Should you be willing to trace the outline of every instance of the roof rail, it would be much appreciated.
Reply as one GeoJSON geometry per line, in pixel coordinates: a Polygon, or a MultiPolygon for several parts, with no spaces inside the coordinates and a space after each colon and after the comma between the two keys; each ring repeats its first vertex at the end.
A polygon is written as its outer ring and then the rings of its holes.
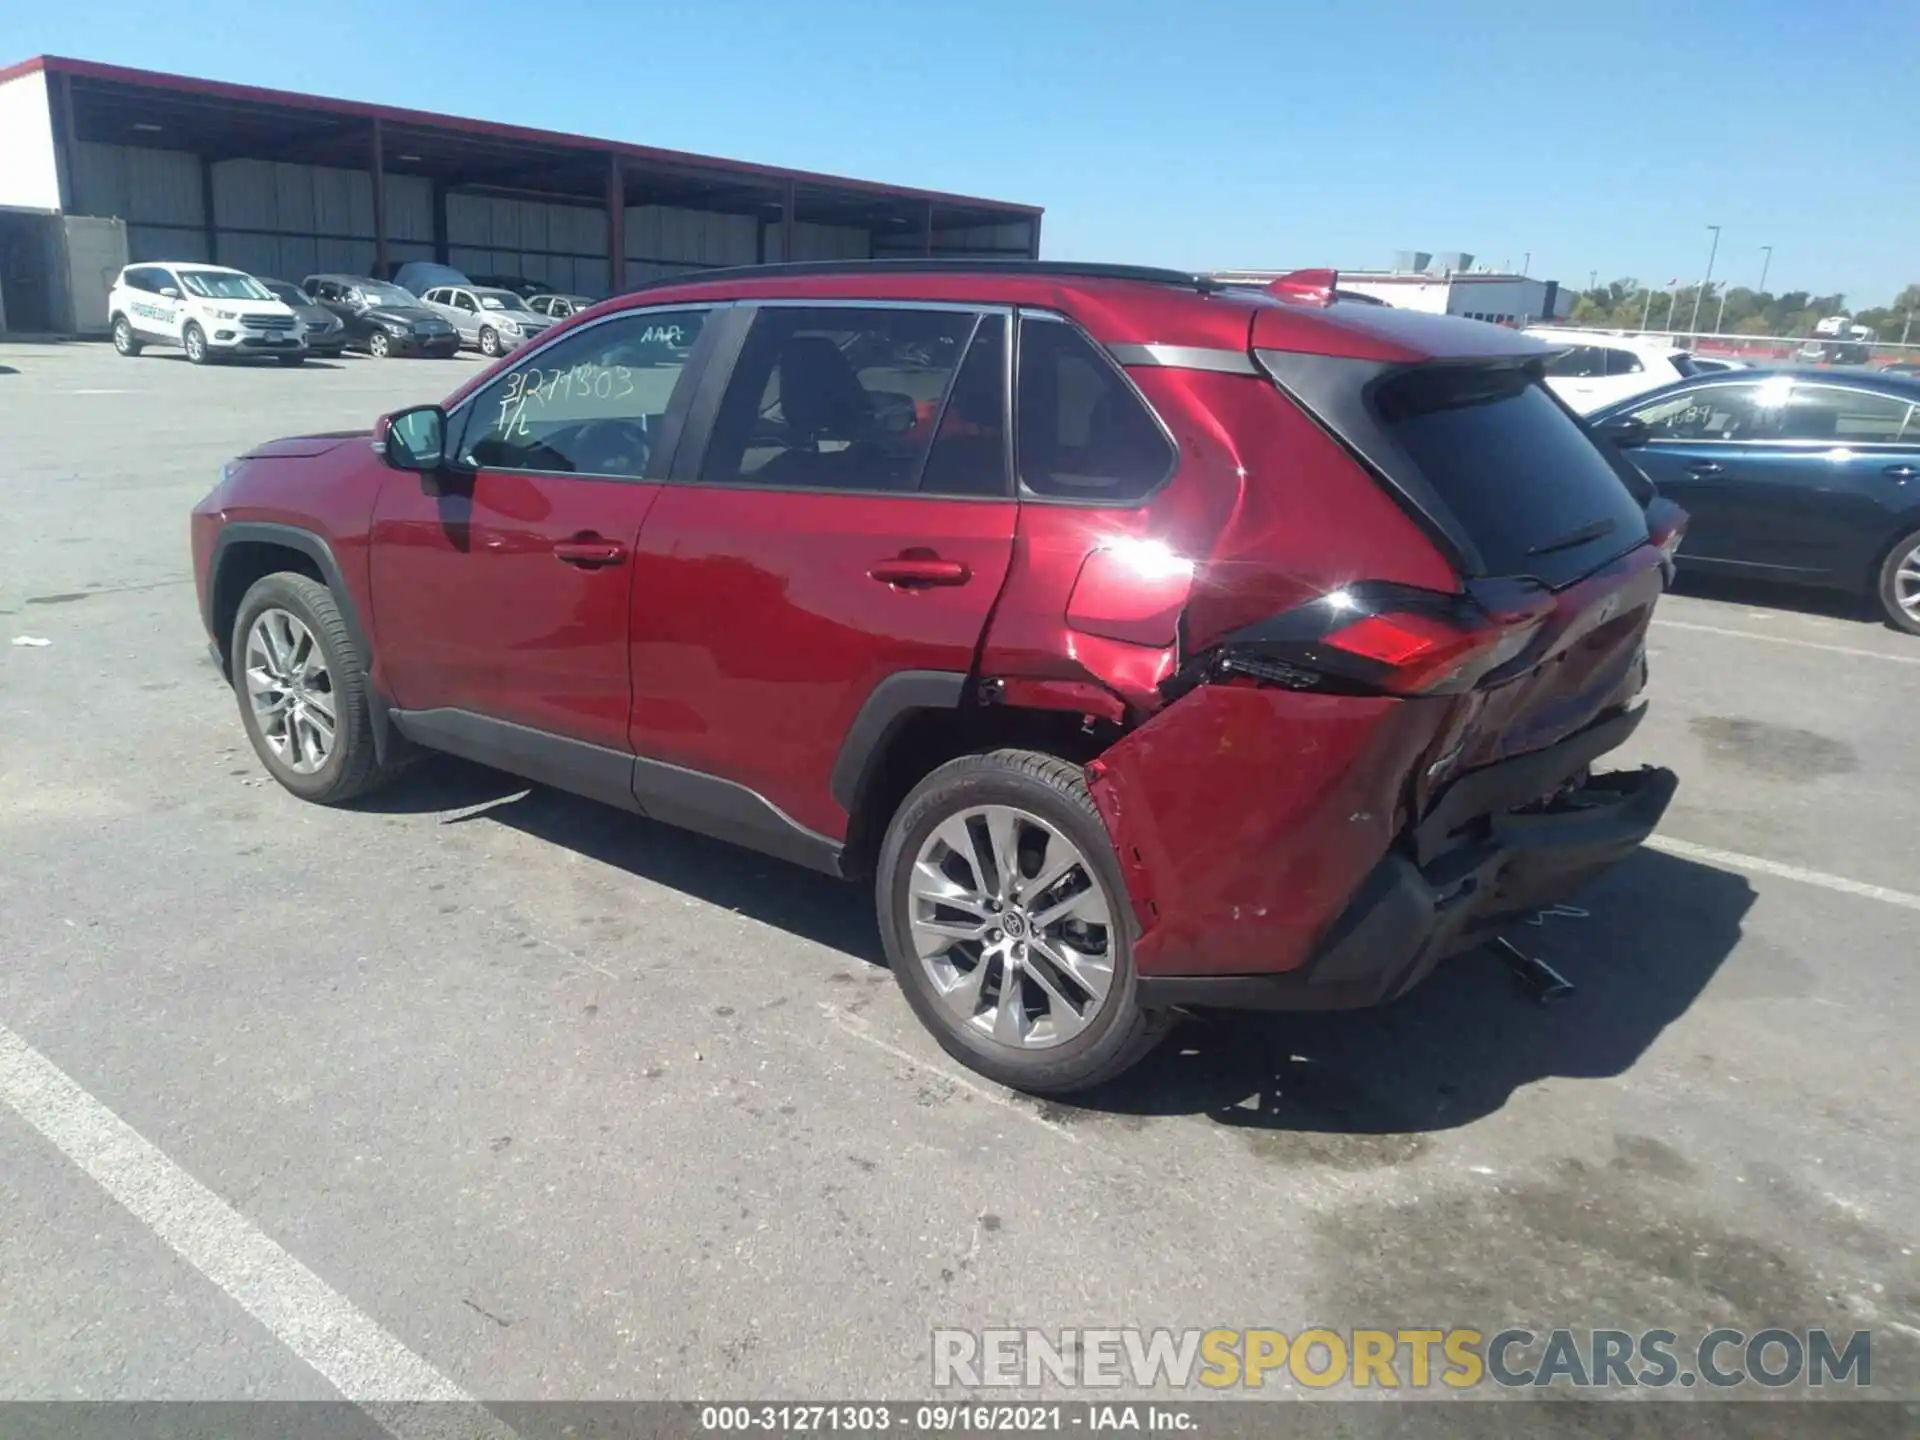
{"type": "Polygon", "coordinates": [[[899,275],[976,273],[1026,276],[1120,280],[1176,286],[1207,294],[1227,287],[1209,277],[1185,271],[1133,265],[959,256],[886,259],[783,262],[693,270],[627,287],[621,294],[721,280],[725,281],[844,275],[899,275]]]}

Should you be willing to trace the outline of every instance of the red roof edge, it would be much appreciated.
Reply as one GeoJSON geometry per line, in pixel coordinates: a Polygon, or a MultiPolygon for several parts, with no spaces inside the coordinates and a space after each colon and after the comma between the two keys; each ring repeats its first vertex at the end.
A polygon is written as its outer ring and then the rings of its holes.
{"type": "Polygon", "coordinates": [[[977,208],[999,209],[1025,218],[1042,216],[1043,207],[935,191],[596,138],[404,108],[216,81],[44,54],[0,70],[0,83],[35,70],[198,95],[327,112],[546,146],[609,152],[638,160],[707,168],[775,180],[977,208]]]}
{"type": "Polygon", "coordinates": [[[48,56],[37,56],[0,69],[0,85],[27,74],[40,72],[46,69],[48,64],[48,56]]]}

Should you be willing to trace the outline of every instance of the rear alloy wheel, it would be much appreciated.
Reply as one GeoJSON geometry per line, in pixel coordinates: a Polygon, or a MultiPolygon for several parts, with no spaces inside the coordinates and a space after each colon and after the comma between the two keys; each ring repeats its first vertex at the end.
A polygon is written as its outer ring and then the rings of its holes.
{"type": "Polygon", "coordinates": [[[1903,537],[1895,543],[1881,570],[1877,597],[1884,615],[1896,627],[1910,633],[1920,634],[1920,530],[1903,537]]]}
{"type": "Polygon", "coordinates": [[[1064,1093],[1097,1084],[1133,1065],[1158,1041],[1168,1022],[1137,1004],[1128,903],[1112,848],[1077,765],[1037,752],[1007,750],[963,757],[935,770],[907,797],[889,828],[876,877],[883,939],[897,981],[920,1019],[955,1059],[1013,1088],[1038,1093],[1064,1093]]]}
{"type": "Polygon", "coordinates": [[[479,348],[484,355],[490,358],[497,357],[501,352],[499,337],[495,330],[490,327],[482,327],[479,336],[479,348]]]}
{"type": "Polygon", "coordinates": [[[385,332],[377,330],[371,334],[368,343],[369,354],[375,359],[384,360],[389,358],[391,353],[391,345],[389,337],[385,332]]]}
{"type": "Polygon", "coordinates": [[[188,362],[198,365],[207,363],[210,355],[204,333],[198,325],[190,322],[183,333],[183,344],[188,362]]]}
{"type": "Polygon", "coordinates": [[[131,328],[129,321],[123,316],[119,316],[114,319],[112,330],[112,339],[114,347],[119,354],[126,357],[135,357],[139,355],[142,347],[131,328]]]}

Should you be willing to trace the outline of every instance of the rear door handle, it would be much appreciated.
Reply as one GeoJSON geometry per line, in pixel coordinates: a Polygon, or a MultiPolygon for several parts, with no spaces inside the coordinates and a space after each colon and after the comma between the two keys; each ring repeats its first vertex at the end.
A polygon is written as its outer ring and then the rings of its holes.
{"type": "Polygon", "coordinates": [[[1708,460],[1700,460],[1687,463],[1685,468],[1689,474],[1698,477],[1709,477],[1722,474],[1724,468],[1720,463],[1708,460]]]}
{"type": "Polygon", "coordinates": [[[891,585],[914,588],[964,585],[971,579],[971,571],[965,563],[928,556],[901,556],[876,562],[868,571],[870,578],[891,585]]]}
{"type": "Polygon", "coordinates": [[[557,542],[552,546],[555,557],[564,563],[586,568],[594,568],[621,563],[626,558],[627,548],[620,543],[593,536],[582,536],[557,542]]]}
{"type": "Polygon", "coordinates": [[[1883,473],[1892,478],[1903,481],[1920,477],[1920,467],[1905,463],[1899,463],[1886,467],[1883,473]]]}

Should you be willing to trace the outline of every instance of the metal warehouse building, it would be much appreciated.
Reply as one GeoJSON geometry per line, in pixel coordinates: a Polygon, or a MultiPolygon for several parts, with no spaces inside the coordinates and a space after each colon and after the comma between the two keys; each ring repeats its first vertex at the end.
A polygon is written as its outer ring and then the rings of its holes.
{"type": "Polygon", "coordinates": [[[557,133],[45,56],[0,70],[0,330],[87,333],[105,330],[105,295],[114,270],[129,260],[198,259],[293,280],[317,271],[385,274],[407,260],[436,260],[474,274],[516,274],[568,291],[601,296],[659,276],[697,268],[780,260],[936,255],[1038,256],[1041,209],[557,133]]]}

